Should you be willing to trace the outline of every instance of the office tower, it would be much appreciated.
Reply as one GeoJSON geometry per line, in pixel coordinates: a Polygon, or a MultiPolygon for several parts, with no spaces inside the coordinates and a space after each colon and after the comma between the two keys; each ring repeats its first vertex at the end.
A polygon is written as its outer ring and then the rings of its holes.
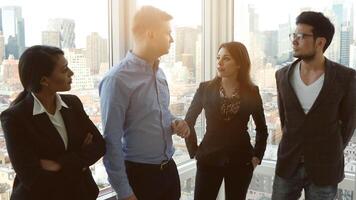
{"type": "Polygon", "coordinates": [[[259,27],[259,16],[256,12],[255,6],[251,4],[248,5],[249,21],[249,30],[250,34],[251,32],[253,33],[257,33],[259,30],[258,25],[259,27]]]}
{"type": "Polygon", "coordinates": [[[7,58],[8,59],[3,60],[2,64],[3,68],[3,76],[2,80],[3,80],[5,84],[9,86],[20,85],[20,83],[18,79],[18,60],[13,57],[15,56],[11,55],[7,58]]]}
{"type": "Polygon", "coordinates": [[[265,64],[268,63],[275,65],[277,61],[278,46],[278,31],[273,30],[271,31],[265,31],[261,34],[263,34],[263,38],[262,40],[264,44],[263,45],[263,50],[265,57],[265,64]]]}
{"type": "Polygon", "coordinates": [[[340,63],[343,65],[348,66],[350,61],[350,54],[351,36],[351,27],[347,24],[343,25],[342,25],[341,29],[340,46],[340,63]]]}
{"type": "Polygon", "coordinates": [[[107,42],[107,40],[102,38],[98,33],[91,33],[86,39],[86,55],[87,67],[91,69],[90,70],[91,74],[98,74],[99,72],[101,63],[106,63],[108,59],[107,42]]]}
{"type": "Polygon", "coordinates": [[[356,42],[355,42],[351,45],[350,46],[350,61],[348,66],[351,68],[352,68],[356,70],[356,42]]]}
{"type": "Polygon", "coordinates": [[[75,48],[75,24],[74,20],[69,19],[57,18],[55,19],[49,19],[48,24],[48,26],[47,30],[50,31],[56,31],[60,32],[61,40],[61,48],[75,48]]]}
{"type": "Polygon", "coordinates": [[[58,31],[42,31],[42,44],[45,45],[54,46],[60,48],[61,48],[61,41],[60,32],[58,31]]]}
{"type": "Polygon", "coordinates": [[[24,50],[25,48],[25,35],[24,20],[22,17],[22,11],[21,7],[17,6],[6,6],[2,8],[1,16],[3,33],[5,40],[5,44],[7,44],[9,48],[6,48],[5,53],[7,55],[14,55],[15,58],[18,58],[24,50]],[[7,52],[8,49],[11,52],[7,52]]]}
{"type": "Polygon", "coordinates": [[[5,42],[4,35],[3,37],[1,30],[0,33],[0,65],[4,59],[5,53],[5,42]]]}
{"type": "MultiPolygon", "coordinates": [[[[196,44],[198,32],[198,29],[190,27],[177,27],[176,30],[176,41],[175,39],[176,45],[176,51],[175,49],[176,57],[176,61],[182,61],[182,54],[190,54],[194,57],[195,57],[196,53],[196,44]]],[[[195,59],[194,58],[194,63],[195,63],[195,59]]]]}
{"type": "Polygon", "coordinates": [[[288,22],[289,23],[279,24],[278,35],[278,55],[277,53],[278,59],[278,63],[283,63],[288,61],[291,60],[291,51],[292,53],[291,46],[291,42],[289,39],[289,34],[292,32],[290,23],[288,22]]]}
{"type": "Polygon", "coordinates": [[[0,32],[3,32],[2,23],[2,8],[0,8],[0,32]]]}
{"type": "Polygon", "coordinates": [[[189,72],[188,79],[189,82],[195,81],[196,77],[195,64],[196,66],[196,44],[199,31],[197,28],[187,27],[179,27],[177,28],[176,29],[176,37],[175,41],[176,45],[175,52],[176,58],[176,62],[178,61],[182,61],[184,66],[186,66],[189,72]]]}
{"type": "Polygon", "coordinates": [[[10,58],[8,57],[12,56],[16,59],[18,59],[20,55],[19,52],[19,48],[17,38],[18,37],[10,35],[8,39],[8,41],[6,45],[5,46],[5,59],[10,58]]]}
{"type": "Polygon", "coordinates": [[[73,77],[73,82],[72,86],[73,90],[92,89],[94,88],[93,79],[93,78],[90,74],[90,68],[86,65],[85,51],[81,49],[64,49],[66,58],[67,58],[68,64],[75,75],[73,77]]]}

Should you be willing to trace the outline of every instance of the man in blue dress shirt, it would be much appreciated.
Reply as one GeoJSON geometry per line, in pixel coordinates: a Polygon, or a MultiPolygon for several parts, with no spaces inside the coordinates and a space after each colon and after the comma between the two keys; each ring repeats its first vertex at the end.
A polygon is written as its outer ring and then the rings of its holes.
{"type": "Polygon", "coordinates": [[[109,181],[116,192],[119,199],[130,200],[178,200],[180,196],[180,183],[176,165],[172,158],[174,150],[171,136],[175,133],[184,138],[190,134],[186,121],[175,118],[169,110],[169,91],[165,75],[159,65],[159,57],[168,53],[172,41],[170,23],[172,16],[156,8],[149,6],[144,6],[135,14],[132,29],[134,41],[134,47],[118,65],[111,68],[99,85],[99,90],[101,101],[102,120],[107,151],[104,157],[104,164],[109,177],[109,181]]]}

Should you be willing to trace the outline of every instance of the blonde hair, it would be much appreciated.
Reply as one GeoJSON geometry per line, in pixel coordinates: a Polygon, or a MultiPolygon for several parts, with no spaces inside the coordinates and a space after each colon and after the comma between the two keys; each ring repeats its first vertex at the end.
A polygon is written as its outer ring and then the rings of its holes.
{"type": "Polygon", "coordinates": [[[135,38],[136,37],[142,35],[144,32],[150,29],[158,29],[162,24],[160,23],[173,19],[173,17],[166,12],[152,6],[142,6],[136,13],[134,16],[132,23],[132,32],[135,38]]]}

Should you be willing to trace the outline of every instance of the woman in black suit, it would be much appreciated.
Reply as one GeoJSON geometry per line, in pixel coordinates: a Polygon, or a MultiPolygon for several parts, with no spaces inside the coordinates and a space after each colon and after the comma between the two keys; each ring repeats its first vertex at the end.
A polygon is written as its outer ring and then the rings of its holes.
{"type": "Polygon", "coordinates": [[[71,77],[73,73],[68,67],[63,51],[55,47],[43,46],[34,46],[27,49],[21,56],[19,62],[19,76],[24,89],[6,110],[1,113],[1,124],[3,128],[9,157],[16,174],[11,195],[11,200],[38,200],[42,199],[53,200],[76,200],[80,199],[95,200],[98,194],[98,188],[92,177],[89,167],[105,154],[105,143],[100,133],[88,117],[79,98],[73,95],[60,95],[56,92],[71,90],[71,77]]]}
{"type": "Polygon", "coordinates": [[[245,199],[248,187],[251,180],[254,168],[260,163],[263,157],[266,146],[267,135],[267,130],[262,103],[258,88],[250,81],[250,61],[246,47],[242,43],[236,42],[231,42],[220,45],[217,57],[217,77],[210,81],[201,83],[190,106],[185,119],[189,126],[192,134],[186,139],[186,144],[191,158],[195,157],[197,160],[197,170],[195,186],[195,200],[215,200],[223,179],[225,182],[225,191],[226,199],[231,200],[236,200],[245,199]],[[206,122],[206,132],[202,141],[198,147],[196,133],[194,128],[197,118],[203,109],[205,110],[206,122]],[[256,135],[254,148],[251,144],[248,130],[248,123],[251,115],[256,125],[256,135]]]}

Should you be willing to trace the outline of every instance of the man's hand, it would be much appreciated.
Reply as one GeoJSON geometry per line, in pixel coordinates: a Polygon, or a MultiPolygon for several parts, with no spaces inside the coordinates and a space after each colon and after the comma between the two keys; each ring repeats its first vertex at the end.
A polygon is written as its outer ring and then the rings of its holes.
{"type": "Polygon", "coordinates": [[[190,134],[190,129],[186,121],[182,120],[176,120],[174,121],[173,121],[171,125],[173,133],[175,133],[182,138],[187,138],[190,134]]]}
{"type": "Polygon", "coordinates": [[[132,195],[126,198],[121,199],[123,200],[137,200],[136,196],[133,194],[132,195]]]}

